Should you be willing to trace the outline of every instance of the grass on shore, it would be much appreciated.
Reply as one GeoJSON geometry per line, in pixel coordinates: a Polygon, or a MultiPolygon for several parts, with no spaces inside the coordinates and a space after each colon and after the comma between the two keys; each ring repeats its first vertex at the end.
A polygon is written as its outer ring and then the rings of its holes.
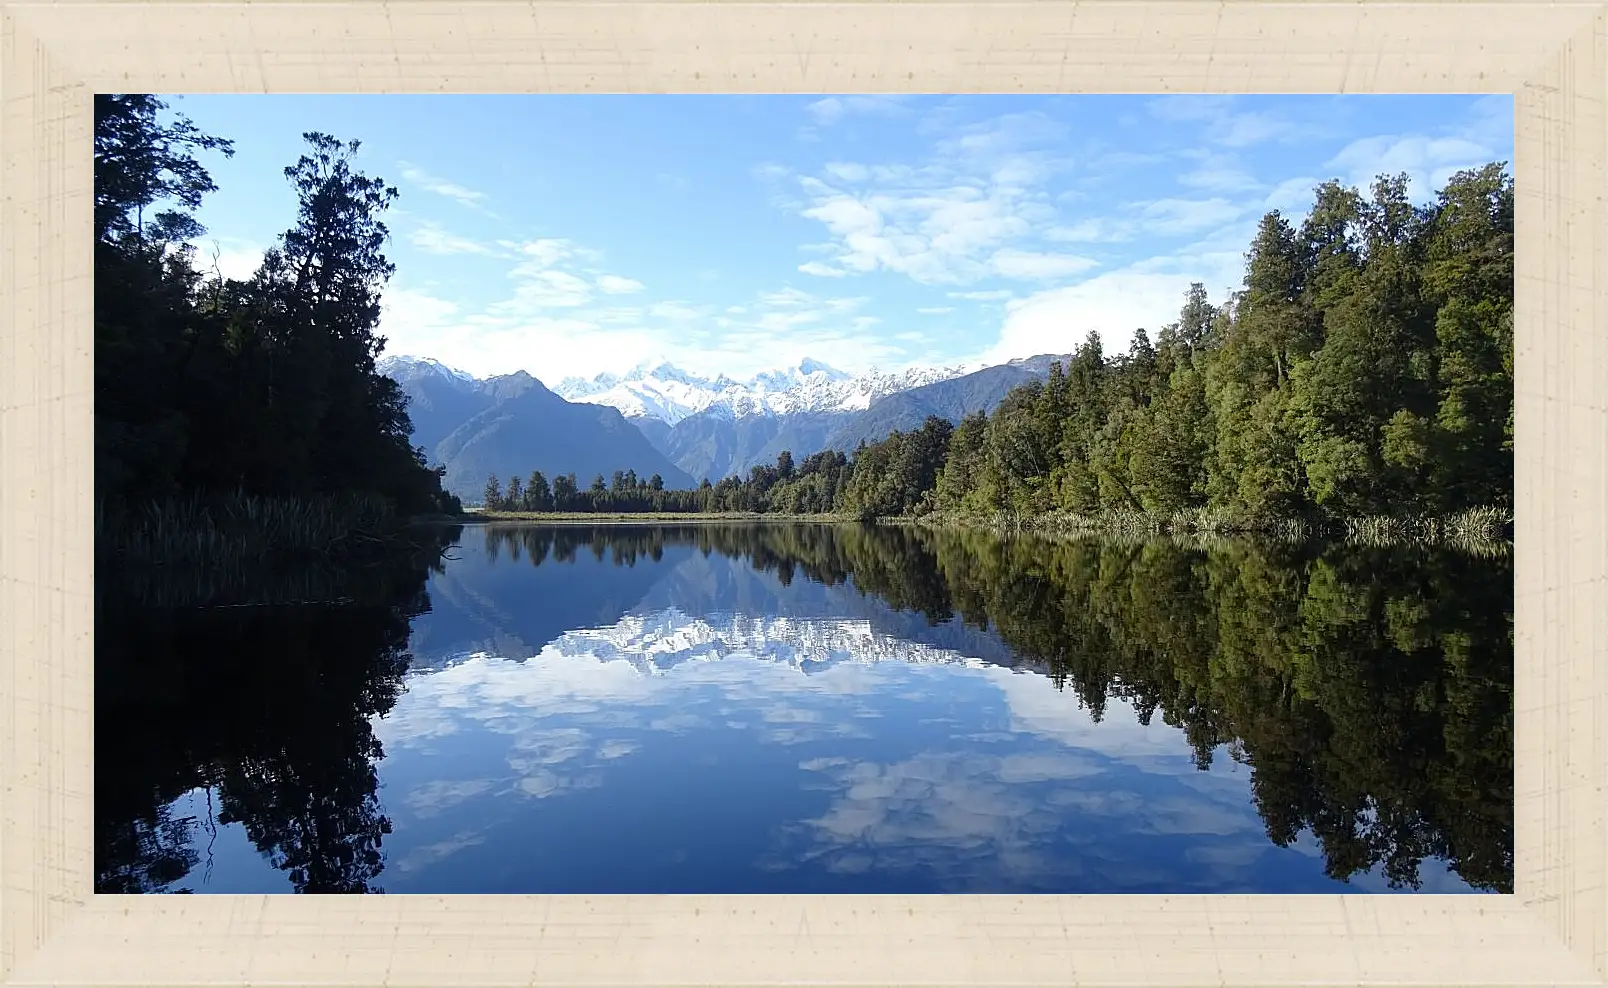
{"type": "Polygon", "coordinates": [[[305,498],[270,498],[236,492],[224,494],[194,494],[127,505],[95,504],[96,584],[118,598],[165,606],[218,606],[221,601],[260,603],[309,603],[342,602],[398,558],[439,550],[440,535],[409,529],[386,499],[369,494],[344,494],[305,498]]]}
{"type": "Polygon", "coordinates": [[[1213,541],[1241,537],[1256,537],[1289,543],[1330,538],[1352,544],[1382,547],[1411,544],[1447,545],[1478,552],[1499,552],[1512,547],[1512,513],[1493,507],[1471,509],[1444,517],[1417,515],[1339,519],[1251,516],[1210,508],[1186,509],[1168,514],[1118,511],[1092,515],[1064,512],[1027,515],[1004,513],[982,516],[935,513],[912,521],[932,527],[981,528],[1004,535],[1022,533],[1046,536],[1120,538],[1125,539],[1184,538],[1199,541],[1213,541]]]}
{"type": "Polygon", "coordinates": [[[850,520],[845,515],[813,515],[747,512],[672,513],[632,512],[519,512],[467,509],[462,519],[454,519],[459,523],[471,523],[475,521],[527,521],[545,524],[589,524],[728,523],[736,521],[756,522],[801,522],[832,523],[850,520]]]}
{"type": "MultiPolygon", "coordinates": [[[[1507,511],[1494,507],[1472,509],[1444,517],[1422,515],[1341,519],[1257,516],[1209,508],[1187,509],[1167,514],[1117,511],[1094,514],[1055,512],[1033,515],[998,513],[990,515],[935,513],[917,517],[878,518],[877,523],[991,531],[1003,535],[1025,533],[1053,537],[1096,537],[1119,539],[1185,538],[1199,542],[1254,537],[1283,541],[1337,540],[1352,544],[1378,546],[1417,544],[1452,545],[1479,552],[1499,552],[1512,547],[1512,515],[1507,511]]],[[[860,519],[845,513],[805,515],[749,512],[671,513],[631,512],[492,512],[470,509],[463,521],[525,521],[544,524],[604,525],[609,524],[713,524],[737,522],[774,522],[853,523],[860,519]]]]}

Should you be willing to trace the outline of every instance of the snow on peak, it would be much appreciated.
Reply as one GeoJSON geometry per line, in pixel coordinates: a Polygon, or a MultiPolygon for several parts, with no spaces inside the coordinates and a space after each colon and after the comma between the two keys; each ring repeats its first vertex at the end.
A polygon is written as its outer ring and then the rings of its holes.
{"type": "Polygon", "coordinates": [[[376,362],[376,371],[383,375],[395,377],[394,372],[417,375],[431,372],[468,383],[476,382],[476,378],[467,372],[451,367],[432,358],[408,355],[385,356],[376,362]]]}
{"type": "Polygon", "coordinates": [[[874,369],[857,377],[807,357],[793,367],[759,373],[741,382],[722,375],[710,378],[684,371],[664,360],[645,361],[624,376],[601,374],[591,379],[568,378],[554,390],[566,400],[609,405],[629,416],[654,417],[672,425],[691,415],[707,411],[739,418],[759,415],[862,410],[882,396],[955,377],[965,372],[962,368],[911,368],[892,375],[874,369]]]}

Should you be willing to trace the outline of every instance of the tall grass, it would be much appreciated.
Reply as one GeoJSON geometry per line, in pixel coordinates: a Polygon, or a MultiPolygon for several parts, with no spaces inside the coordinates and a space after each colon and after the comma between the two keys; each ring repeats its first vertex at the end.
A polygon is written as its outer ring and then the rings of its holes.
{"type": "Polygon", "coordinates": [[[1448,545],[1481,554],[1511,551],[1513,520],[1511,513],[1494,507],[1481,507],[1442,517],[1426,515],[1382,516],[1348,519],[1343,522],[1344,538],[1349,542],[1366,545],[1387,546],[1409,543],[1428,543],[1448,545]]]}
{"type": "Polygon", "coordinates": [[[1168,513],[1117,511],[1094,514],[1059,512],[1027,515],[1003,512],[987,515],[932,514],[920,518],[917,523],[934,527],[982,528],[1004,536],[1021,533],[1052,537],[1097,538],[1122,541],[1170,538],[1206,543],[1251,535],[1259,539],[1287,543],[1327,540],[1382,547],[1418,544],[1452,547],[1479,554],[1499,554],[1511,551],[1512,515],[1498,508],[1482,507],[1443,517],[1424,515],[1330,519],[1315,517],[1256,516],[1210,508],[1191,508],[1168,513]]]}
{"type": "Polygon", "coordinates": [[[344,494],[301,499],[261,497],[237,492],[219,496],[195,494],[125,506],[96,505],[96,554],[131,564],[185,566],[327,558],[368,543],[381,544],[394,529],[395,510],[387,500],[374,495],[344,494]]]}
{"type": "Polygon", "coordinates": [[[339,603],[350,599],[350,584],[362,582],[361,570],[380,566],[386,558],[426,548],[405,535],[391,502],[374,495],[347,493],[306,498],[270,498],[236,492],[218,495],[195,494],[128,505],[96,504],[95,534],[98,595],[155,606],[195,606],[256,603],[339,603]]]}

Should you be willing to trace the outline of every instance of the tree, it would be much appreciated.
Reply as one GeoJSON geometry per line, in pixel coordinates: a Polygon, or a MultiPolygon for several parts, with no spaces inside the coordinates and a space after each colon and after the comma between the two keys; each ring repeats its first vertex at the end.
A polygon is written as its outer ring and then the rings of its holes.
{"type": "Polygon", "coordinates": [[[553,496],[546,478],[541,471],[537,470],[531,473],[525,489],[525,504],[526,510],[537,512],[550,511],[553,507],[553,496]]]}
{"type": "Polygon", "coordinates": [[[575,474],[570,474],[554,476],[552,483],[552,491],[554,510],[559,511],[575,510],[578,492],[575,474]]]}
{"type": "Polygon", "coordinates": [[[500,480],[493,474],[488,479],[484,489],[484,505],[487,510],[501,510],[503,501],[500,480]]]}
{"type": "Polygon", "coordinates": [[[206,194],[217,190],[208,172],[195,158],[196,151],[215,151],[229,158],[234,152],[233,142],[200,132],[188,118],[177,116],[164,125],[158,118],[168,104],[150,94],[95,94],[94,101],[95,208],[96,239],[102,242],[115,242],[126,237],[142,239],[148,235],[170,242],[193,238],[205,232],[191,215],[206,194]],[[178,207],[153,215],[154,227],[147,231],[144,220],[146,210],[168,200],[178,207]]]}

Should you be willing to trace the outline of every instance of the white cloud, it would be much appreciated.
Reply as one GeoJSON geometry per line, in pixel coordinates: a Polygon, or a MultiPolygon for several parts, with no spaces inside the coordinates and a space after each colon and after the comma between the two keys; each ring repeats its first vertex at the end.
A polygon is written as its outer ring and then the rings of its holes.
{"type": "Polygon", "coordinates": [[[840,278],[846,276],[847,272],[815,261],[811,261],[798,266],[798,270],[803,273],[819,277],[840,278]]]}
{"type": "Polygon", "coordinates": [[[453,200],[470,207],[480,209],[488,198],[485,194],[451,182],[433,175],[404,161],[399,163],[402,176],[405,180],[422,189],[453,200]]]}
{"type": "Polygon", "coordinates": [[[1228,193],[1252,191],[1262,188],[1262,184],[1248,172],[1235,155],[1210,152],[1204,152],[1197,156],[1200,163],[1193,169],[1180,175],[1177,180],[1182,186],[1207,192],[1228,193]]]}
{"type": "Polygon", "coordinates": [[[851,96],[834,96],[818,100],[806,105],[805,110],[818,125],[830,125],[850,115],[866,115],[889,116],[901,114],[907,110],[902,104],[907,97],[896,95],[855,95],[851,96]]]}
{"type": "Polygon", "coordinates": [[[1131,221],[1108,217],[1091,217],[1066,226],[1055,226],[1044,231],[1043,238],[1049,242],[1072,243],[1113,243],[1132,239],[1138,226],[1131,221]]]}
{"type": "Polygon", "coordinates": [[[419,291],[393,286],[385,290],[381,300],[380,330],[387,340],[386,353],[391,354],[410,354],[434,356],[445,361],[447,357],[432,349],[442,343],[441,336],[451,326],[459,310],[453,302],[419,291]]]}
{"type": "Polygon", "coordinates": [[[472,254],[481,255],[493,255],[498,253],[489,246],[448,232],[435,223],[426,223],[412,230],[409,241],[416,247],[428,253],[438,255],[472,254]]]}
{"type": "Polygon", "coordinates": [[[502,245],[510,247],[531,258],[535,263],[545,266],[549,266],[574,259],[586,261],[597,261],[601,259],[600,252],[580,246],[569,240],[560,238],[544,238],[522,243],[499,241],[502,245]]]}
{"type": "MultiPolygon", "coordinates": [[[[1055,220],[1055,210],[1041,186],[1069,161],[1050,149],[1065,138],[1066,125],[1037,112],[1002,116],[980,122],[943,126],[928,162],[880,164],[832,161],[818,175],[798,177],[799,200],[782,204],[806,218],[819,222],[831,237],[822,257],[809,272],[842,271],[851,273],[892,272],[924,284],[965,284],[1000,273],[992,258],[1003,249],[1023,250],[1035,227],[1055,220]]],[[[922,129],[932,133],[935,119],[930,114],[922,129]]],[[[1010,267],[1014,254],[1004,253],[1004,263],[1010,267]]],[[[1071,262],[1059,262],[1060,271],[1071,262]]]]}
{"type": "Polygon", "coordinates": [[[978,291],[948,292],[949,297],[959,299],[974,301],[1001,301],[1008,300],[1014,297],[1014,293],[1008,290],[984,290],[978,291]]]}
{"type": "Polygon", "coordinates": [[[1052,254],[1011,249],[1002,249],[992,256],[991,263],[996,273],[1005,278],[1025,280],[1052,280],[1069,276],[1086,271],[1098,265],[1096,261],[1081,256],[1052,254]]]}
{"type": "Polygon", "coordinates": [[[862,164],[833,162],[825,165],[823,171],[835,178],[845,182],[853,183],[866,181],[870,174],[870,170],[862,164]]]}
{"type": "Polygon", "coordinates": [[[1172,256],[1153,258],[1064,287],[1044,291],[1008,304],[998,341],[978,358],[989,364],[1040,353],[1070,353],[1092,329],[1100,333],[1106,353],[1124,352],[1131,344],[1134,329],[1144,328],[1153,340],[1162,326],[1176,322],[1191,282],[1202,282],[1214,303],[1223,303],[1227,291],[1241,282],[1245,239],[1235,247],[1225,246],[1246,231],[1238,225],[1172,256]]]}
{"type": "Polygon", "coordinates": [[[925,284],[964,283],[989,273],[988,257],[1003,243],[1031,232],[1029,222],[1021,213],[1017,196],[1003,189],[958,185],[943,189],[892,189],[859,196],[849,194],[817,180],[807,178],[803,183],[812,200],[802,215],[821,222],[836,239],[836,266],[852,272],[893,271],[925,284]]]}
{"type": "Polygon", "coordinates": [[[263,260],[264,250],[251,242],[232,238],[218,238],[197,242],[193,263],[197,270],[209,275],[219,275],[230,280],[246,281],[254,277],[263,260]]]}
{"type": "Polygon", "coordinates": [[[1143,204],[1138,210],[1139,220],[1145,232],[1163,236],[1193,233],[1220,226],[1237,218],[1244,213],[1244,208],[1223,198],[1203,200],[1164,199],[1143,204]]]}
{"type": "Polygon", "coordinates": [[[1459,136],[1398,135],[1369,137],[1352,142],[1330,160],[1326,165],[1343,173],[1345,182],[1368,194],[1375,179],[1382,174],[1391,175],[1406,173],[1409,178],[1410,193],[1415,200],[1426,201],[1454,174],[1461,170],[1481,166],[1499,158],[1490,146],[1459,136]]]}
{"type": "Polygon", "coordinates": [[[473,311],[460,311],[456,305],[419,290],[394,287],[386,293],[380,330],[390,341],[386,352],[428,355],[481,377],[523,369],[550,385],[567,376],[626,370],[651,352],[691,371],[740,375],[787,366],[803,358],[832,356],[833,365],[851,371],[899,363],[902,352],[896,343],[867,338],[864,332],[879,321],[863,312],[864,297],[822,297],[791,287],[760,294],[746,305],[715,305],[663,299],[631,306],[595,305],[597,285],[564,267],[567,260],[585,253],[566,241],[541,241],[518,246],[524,259],[512,270],[513,294],[473,311]]]}
{"type": "Polygon", "coordinates": [[[513,314],[533,312],[554,308],[570,308],[587,304],[592,298],[592,286],[584,279],[567,271],[546,267],[537,262],[525,262],[516,266],[509,275],[518,281],[512,298],[489,307],[493,314],[513,314]]]}
{"type": "Polygon", "coordinates": [[[615,275],[605,274],[596,278],[596,284],[601,291],[610,294],[629,294],[642,291],[645,286],[640,282],[633,279],[615,275]]]}
{"type": "Polygon", "coordinates": [[[1154,118],[1169,123],[1198,125],[1196,136],[1199,140],[1225,147],[1242,148],[1269,141],[1289,143],[1321,137],[1329,132],[1318,120],[1291,120],[1266,111],[1238,111],[1236,97],[1221,95],[1168,95],[1151,100],[1146,107],[1154,118]]]}
{"type": "Polygon", "coordinates": [[[948,306],[942,306],[938,307],[933,307],[917,308],[916,313],[924,315],[942,315],[951,313],[955,311],[954,307],[948,306]]]}
{"type": "Polygon", "coordinates": [[[1306,213],[1312,204],[1314,190],[1322,181],[1312,177],[1299,177],[1286,180],[1276,185],[1263,201],[1263,212],[1277,210],[1292,224],[1298,223],[1300,217],[1306,213]]]}

